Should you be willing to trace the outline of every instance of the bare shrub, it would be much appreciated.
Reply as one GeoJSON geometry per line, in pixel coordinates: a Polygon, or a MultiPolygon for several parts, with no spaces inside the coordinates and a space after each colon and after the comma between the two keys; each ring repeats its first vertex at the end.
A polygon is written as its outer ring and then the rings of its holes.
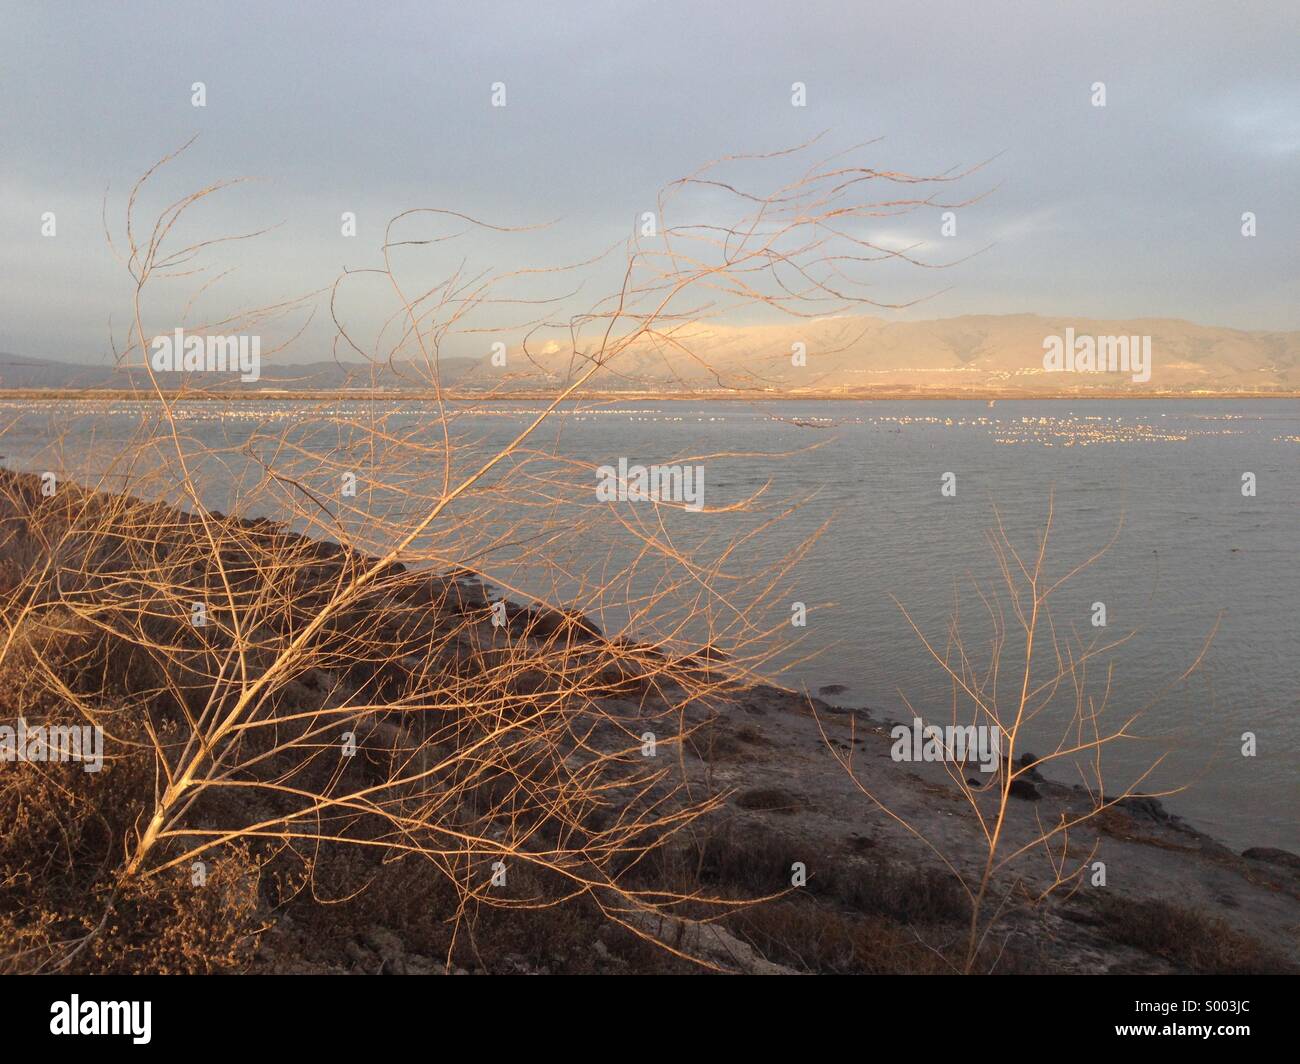
{"type": "MultiPolygon", "coordinates": [[[[25,969],[188,970],[244,964],[270,873],[285,890],[312,891],[338,848],[444,883],[447,960],[483,908],[538,912],[579,900],[642,939],[655,937],[642,917],[729,904],[702,891],[634,883],[629,872],[720,801],[691,787],[678,758],[709,704],[756,677],[778,646],[762,605],[780,593],[800,552],[767,569],[747,560],[746,545],[791,512],[798,500],[766,500],[763,489],[699,513],[700,533],[678,534],[671,500],[619,508],[593,498],[593,465],[567,456],[557,434],[589,389],[651,360],[678,378],[706,363],[707,321],[742,312],[806,318],[872,305],[863,278],[874,262],[912,256],[871,245],[862,223],[930,205],[961,174],[922,178],[860,165],[844,154],[807,163],[808,150],[726,159],[668,187],[658,202],[659,233],[575,265],[475,270],[463,245],[524,231],[436,208],[406,211],[391,220],[373,266],[345,271],[327,290],[203,318],[197,310],[223,275],[207,264],[256,235],[184,236],[195,208],[237,182],[215,183],[174,199],[143,223],[143,206],[179,152],[161,161],[134,185],[112,243],[132,280],[130,329],[117,353],[149,403],[129,444],[92,449],[50,498],[27,476],[0,480],[0,520],[7,562],[0,585],[0,666],[36,685],[30,695],[104,729],[113,742],[112,799],[96,780],[86,798],[60,810],[51,791],[33,805],[21,797],[30,775],[7,774],[4,800],[96,838],[95,847],[56,846],[60,897],[5,926],[9,962],[25,969]],[[222,403],[221,388],[200,375],[164,376],[151,362],[151,337],[182,325],[190,334],[280,331],[268,359],[301,335],[321,302],[328,306],[336,353],[354,360],[351,401],[321,395],[286,418],[259,404],[238,407],[257,424],[226,442],[191,419],[195,403],[222,403]],[[542,365],[541,341],[557,344],[568,368],[545,373],[545,394],[519,428],[493,438],[480,432],[508,379],[455,393],[443,384],[444,349],[459,337],[513,337],[517,359],[542,365]],[[614,262],[620,282],[610,295],[574,308],[584,268],[614,262]],[[370,307],[381,292],[392,310],[364,337],[346,309],[357,288],[370,307]],[[194,290],[180,312],[151,309],[155,287],[179,280],[194,290]],[[185,893],[196,861],[231,870],[224,886],[185,893]],[[151,921],[160,928],[149,948],[138,937],[151,921]],[[657,757],[644,756],[645,732],[656,736],[657,757]]],[[[35,889],[20,873],[21,841],[14,838],[11,890],[35,889]]],[[[673,455],[681,463],[744,455],[673,455]]]]}
{"type": "Polygon", "coordinates": [[[964,866],[874,794],[854,765],[854,744],[834,744],[822,729],[827,748],[874,807],[928,847],[968,899],[968,925],[962,971],[974,972],[988,952],[989,938],[1011,903],[1036,905],[1050,896],[1068,897],[1079,889],[1099,842],[1086,829],[1102,830],[1113,810],[1139,797],[1162,797],[1175,790],[1141,790],[1165,756],[1156,755],[1119,787],[1103,768],[1106,753],[1139,737],[1134,727],[1148,707],[1199,668],[1217,628],[1217,622],[1186,668],[1158,694],[1120,714],[1113,711],[1118,691],[1111,653],[1137,635],[1135,630],[1113,638],[1100,631],[1087,637],[1053,618],[1052,598],[1067,582],[1097,562],[1120,534],[1122,521],[1109,543],[1059,576],[1049,574],[1046,563],[1054,516],[1054,498],[1049,498],[1045,523],[1031,552],[1022,557],[1008,536],[999,513],[988,538],[1001,580],[988,585],[972,576],[958,584],[950,617],[941,639],[925,635],[901,603],[904,618],[946,680],[951,694],[944,721],[957,728],[989,728],[999,742],[996,772],[983,780],[969,777],[969,767],[949,749],[943,767],[972,813],[980,856],[973,868],[964,866]],[[1061,770],[1067,779],[1077,781],[1080,794],[1051,818],[1037,814],[1027,838],[1013,837],[1009,827],[1017,800],[1041,796],[1033,782],[1044,768],[1061,770]],[[1041,857],[1049,874],[1045,884],[1031,887],[1015,866],[1026,854],[1041,857]],[[1055,736],[1055,745],[1039,757],[1023,753],[1031,726],[1055,736]],[[977,602],[974,626],[964,611],[963,585],[977,602]]]}

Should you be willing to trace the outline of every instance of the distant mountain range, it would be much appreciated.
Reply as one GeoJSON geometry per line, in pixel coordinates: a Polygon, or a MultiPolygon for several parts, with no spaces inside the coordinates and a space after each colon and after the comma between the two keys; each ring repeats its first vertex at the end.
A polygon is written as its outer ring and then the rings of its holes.
{"type": "MultiPolygon", "coordinates": [[[[1249,331],[1200,325],[1177,319],[1098,320],[1027,315],[975,315],[908,323],[858,315],[797,320],[757,326],[689,325],[672,332],[672,341],[638,342],[596,373],[588,387],[601,392],[723,394],[733,392],[802,395],[925,395],[1026,396],[1100,394],[1300,394],[1300,331],[1249,331]],[[1122,337],[1135,354],[1150,347],[1149,379],[1143,380],[1136,364],[1121,372],[1048,372],[1044,367],[1045,346],[1053,336],[1072,342],[1081,353],[1094,346],[1103,365],[1107,351],[1129,353],[1105,338],[1122,337]]],[[[305,364],[264,366],[258,383],[241,384],[236,375],[194,375],[190,387],[240,393],[274,390],[329,392],[376,387],[397,391],[429,391],[428,373],[403,363],[376,368],[363,363],[314,362],[305,364]]],[[[505,369],[492,365],[490,359],[447,359],[441,365],[442,382],[460,391],[492,390],[525,393],[552,390],[589,366],[588,359],[553,342],[508,352],[505,369]]],[[[38,389],[151,390],[143,370],[121,370],[0,354],[0,391],[38,389]]]]}
{"type": "MultiPolygon", "coordinates": [[[[255,383],[243,383],[238,372],[159,375],[166,388],[174,388],[182,382],[196,390],[243,393],[276,390],[303,391],[341,391],[377,387],[394,390],[427,390],[430,386],[427,370],[422,367],[418,373],[410,365],[375,366],[365,363],[312,362],[308,363],[262,365],[260,379],[255,383]]],[[[48,359],[36,359],[0,352],[0,391],[37,390],[153,391],[148,373],[142,368],[121,369],[110,365],[99,366],[48,359]]],[[[445,359],[439,368],[445,383],[453,383],[475,367],[476,359],[445,359]]]]}

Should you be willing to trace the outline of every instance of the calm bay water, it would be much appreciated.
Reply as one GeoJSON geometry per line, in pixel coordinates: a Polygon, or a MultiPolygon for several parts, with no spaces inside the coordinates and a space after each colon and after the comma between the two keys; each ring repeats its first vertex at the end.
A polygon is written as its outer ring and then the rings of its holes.
{"type": "MultiPolygon", "coordinates": [[[[756,571],[814,540],[764,622],[778,629],[795,597],[809,606],[808,628],[771,662],[781,681],[813,691],[834,683],[846,689],[830,699],[909,718],[909,703],[928,719],[944,720],[950,690],[892,599],[897,598],[941,648],[956,581],[999,579],[986,536],[997,508],[1021,555],[1031,551],[1053,491],[1056,515],[1047,571],[1060,576],[1119,534],[1105,556],[1053,596],[1057,628],[1093,637],[1094,603],[1105,603],[1108,634],[1138,633],[1113,656],[1111,713],[1118,721],[1164,692],[1133,730],[1144,739],[1117,752],[1113,780],[1170,751],[1148,787],[1187,785],[1167,806],[1234,846],[1273,845],[1300,851],[1296,773],[1300,726],[1300,404],[1289,401],[1174,401],[846,402],[629,402],[567,413],[540,433],[547,449],[580,463],[699,461],[705,468],[705,504],[712,510],[768,486],[761,505],[770,513],[788,498],[805,498],[799,510],[743,549],[756,571]],[[1217,626],[1200,670],[1169,690],[1217,626]],[[1244,732],[1256,736],[1258,756],[1241,756],[1244,732]],[[956,496],[941,495],[941,477],[956,474],[956,496]],[[1242,474],[1255,474],[1256,496],[1242,496],[1242,474]]],[[[81,477],[129,444],[150,404],[65,405],[1,403],[0,449],[9,468],[54,469],[81,477]]],[[[199,443],[237,448],[244,439],[321,415],[288,402],[243,404],[233,411],[197,401],[177,409],[186,431],[199,443]]],[[[502,404],[489,415],[464,418],[460,427],[486,447],[509,438],[537,411],[536,403],[502,404]]],[[[754,517],[668,512],[665,525],[689,539],[707,529],[751,527],[754,517]]],[[[978,623],[979,600],[967,593],[962,606],[974,653],[987,648],[978,623]]],[[[431,408],[406,403],[388,421],[393,431],[429,421],[431,408]]],[[[1028,748],[1042,755],[1058,731],[1033,729],[1028,748]]],[[[229,510],[220,477],[211,478],[209,505],[229,510]]],[[[234,450],[224,460],[236,480],[241,459],[234,450]]],[[[1013,641],[1002,669],[1014,670],[1013,641]]]]}

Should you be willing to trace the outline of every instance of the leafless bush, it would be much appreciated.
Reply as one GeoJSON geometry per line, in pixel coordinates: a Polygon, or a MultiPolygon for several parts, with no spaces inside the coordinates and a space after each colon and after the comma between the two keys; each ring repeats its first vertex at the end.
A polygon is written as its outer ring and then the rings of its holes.
{"type": "MultiPolygon", "coordinates": [[[[10,962],[24,969],[140,967],[132,951],[103,952],[129,912],[158,911],[158,891],[203,863],[230,863],[251,875],[292,864],[308,884],[324,851],[346,846],[420,868],[454,886],[456,903],[442,916],[455,926],[481,906],[536,909],[580,897],[643,938],[648,915],[723,903],[703,893],[635,884],[627,873],[719,801],[692,790],[678,758],[704,707],[765,667],[777,645],[761,605],[781,591],[797,556],[761,570],[746,548],[795,504],[755,495],[697,515],[706,534],[682,538],[667,517],[673,502],[615,508],[592,498],[593,466],[570,458],[544,430],[574,415],[587,392],[651,356],[672,374],[707,363],[707,322],[741,312],[813,317],[870,305],[863,277],[873,262],[910,255],[873,246],[863,223],[930,205],[960,174],[921,178],[860,166],[848,155],[806,163],[809,150],[726,159],[666,188],[658,203],[659,235],[609,250],[592,263],[622,262],[618,290],[575,311],[584,264],[490,272],[469,267],[476,239],[515,231],[442,209],[407,210],[390,221],[374,267],[347,271],[323,292],[196,322],[189,315],[223,276],[204,272],[207,255],[257,235],[184,238],[194,208],[236,182],[215,183],[173,201],[143,226],[142,207],[172,155],[135,183],[113,242],[132,280],[131,324],[118,358],[147,378],[148,409],[130,446],[93,448],[51,498],[30,477],[6,475],[0,485],[0,520],[5,546],[0,666],[105,733],[120,805],[94,848],[61,851],[61,886],[34,925],[7,925],[10,962]],[[185,418],[185,404],[209,397],[199,377],[163,378],[150,363],[151,337],[181,325],[193,334],[284,328],[269,356],[304,332],[317,301],[327,304],[338,355],[353,360],[357,390],[284,420],[266,413],[245,438],[223,445],[185,418]],[[463,336],[514,337],[515,361],[542,366],[541,345],[557,343],[567,365],[522,428],[496,443],[477,432],[475,418],[498,406],[509,375],[457,393],[442,383],[445,346],[463,336]],[[368,338],[348,323],[348,298],[385,292],[393,312],[368,338]],[[179,278],[195,290],[179,322],[150,310],[154,286],[179,278]],[[511,870],[523,869],[548,886],[545,893],[511,891],[511,870]],[[655,734],[656,757],[645,756],[645,732],[655,734]],[[409,391],[389,390],[396,373],[409,391]]],[[[234,965],[262,926],[255,895],[237,893],[205,917],[241,930],[212,948],[234,965]]],[[[148,963],[169,971],[190,962],[169,953],[148,963]]],[[[93,817],[96,796],[84,792],[75,807],[93,817]]],[[[71,437],[49,447],[68,461],[71,437]]],[[[0,883],[15,898],[32,883],[0,883]]]]}

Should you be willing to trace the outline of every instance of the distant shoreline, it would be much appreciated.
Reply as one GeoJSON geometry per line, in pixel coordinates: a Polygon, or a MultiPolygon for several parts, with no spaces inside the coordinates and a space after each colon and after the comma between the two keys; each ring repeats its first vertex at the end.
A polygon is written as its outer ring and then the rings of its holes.
{"type": "MultiPolygon", "coordinates": [[[[1300,399],[1300,391],[1211,392],[1109,391],[1031,393],[1004,391],[964,393],[946,391],[922,392],[902,388],[858,391],[802,392],[733,391],[729,392],[588,391],[577,393],[565,402],[593,401],[597,402],[764,401],[944,401],[997,402],[1010,401],[1221,400],[1300,399]]],[[[300,391],[263,389],[244,391],[166,391],[162,397],[173,400],[235,402],[306,401],[346,401],[437,402],[440,396],[434,391],[353,389],[300,391]]],[[[162,401],[157,393],[110,389],[0,389],[0,400],[162,401]]],[[[555,391],[523,391],[499,393],[447,390],[440,397],[447,402],[534,402],[555,400],[555,391]]]]}

